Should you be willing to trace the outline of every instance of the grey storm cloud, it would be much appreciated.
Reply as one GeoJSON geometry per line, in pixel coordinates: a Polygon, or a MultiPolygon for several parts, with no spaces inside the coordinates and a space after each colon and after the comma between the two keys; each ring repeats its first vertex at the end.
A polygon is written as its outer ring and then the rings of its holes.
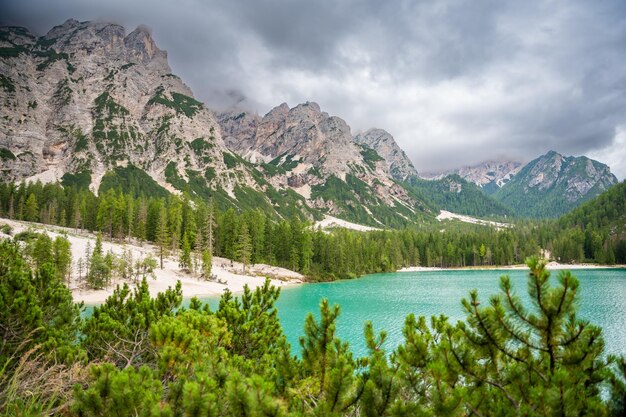
{"type": "Polygon", "coordinates": [[[218,110],[236,104],[263,114],[283,101],[293,105],[306,101],[316,101],[326,111],[344,118],[356,132],[376,126],[388,130],[406,151],[420,171],[438,171],[491,159],[529,160],[551,149],[567,154],[591,156],[609,164],[620,179],[626,177],[626,4],[621,0],[590,1],[584,0],[401,0],[388,2],[375,0],[325,0],[321,1],[257,0],[98,1],[70,0],[22,0],[2,2],[0,24],[23,25],[40,34],[70,17],[82,20],[107,20],[123,24],[130,30],[141,23],[150,27],[159,46],[168,51],[171,68],[193,89],[197,97],[218,110]]]}

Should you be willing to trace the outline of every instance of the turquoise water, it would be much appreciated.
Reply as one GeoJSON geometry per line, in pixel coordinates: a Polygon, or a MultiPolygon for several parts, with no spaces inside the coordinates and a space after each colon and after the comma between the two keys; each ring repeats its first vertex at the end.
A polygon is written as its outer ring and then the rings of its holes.
{"type": "MultiPolygon", "coordinates": [[[[299,351],[299,338],[303,333],[304,321],[307,314],[312,312],[318,315],[318,306],[321,298],[327,298],[331,304],[336,303],[342,307],[337,327],[338,337],[349,342],[356,357],[366,353],[363,337],[363,328],[366,320],[371,320],[376,331],[387,330],[386,348],[390,350],[402,342],[402,329],[405,317],[411,313],[428,316],[444,314],[454,322],[465,317],[460,301],[464,297],[468,297],[470,289],[477,289],[481,300],[487,304],[490,295],[499,292],[499,277],[504,274],[510,275],[515,291],[528,302],[526,287],[528,271],[461,271],[407,272],[369,275],[358,279],[327,283],[307,284],[283,289],[277,304],[280,320],[295,354],[299,351]]],[[[579,317],[603,327],[607,353],[626,354],[626,269],[573,270],[580,282],[579,293],[579,317]]],[[[217,304],[217,298],[206,299],[214,309],[217,304]]],[[[557,272],[553,272],[552,282],[556,283],[557,272]]]]}

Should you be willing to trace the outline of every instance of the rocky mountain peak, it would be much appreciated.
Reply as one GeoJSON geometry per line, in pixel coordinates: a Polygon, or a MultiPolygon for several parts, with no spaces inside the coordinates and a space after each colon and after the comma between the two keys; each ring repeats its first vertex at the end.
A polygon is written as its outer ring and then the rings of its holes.
{"type": "Polygon", "coordinates": [[[395,180],[404,181],[410,178],[417,176],[417,172],[411,161],[406,154],[397,144],[393,136],[383,129],[374,128],[358,134],[354,137],[354,141],[359,144],[365,145],[374,150],[385,160],[389,171],[395,180]]]}
{"type": "Polygon", "coordinates": [[[27,28],[16,26],[8,26],[6,27],[0,27],[0,46],[3,47],[21,46],[30,45],[36,42],[36,36],[31,33],[27,28]]]}
{"type": "Polygon", "coordinates": [[[66,20],[63,24],[55,26],[50,30],[47,33],[44,37],[46,39],[56,39],[61,37],[70,34],[76,30],[81,27],[81,22],[75,19],[71,18],[66,20]]]}
{"type": "MultiPolygon", "coordinates": [[[[130,164],[140,168],[166,187],[187,179],[191,172],[206,170],[206,164],[210,162],[212,171],[205,178],[231,192],[236,183],[212,173],[225,171],[223,153],[228,153],[221,140],[218,125],[212,113],[193,97],[191,90],[177,77],[170,73],[165,52],[159,49],[145,27],[140,27],[127,35],[124,27],[113,23],[68,21],[52,29],[29,47],[13,48],[0,59],[0,72],[7,87],[0,90],[0,98],[6,105],[7,123],[0,125],[0,145],[11,158],[3,161],[0,175],[5,181],[26,178],[54,181],[75,172],[89,172],[92,190],[97,191],[102,176],[113,168],[130,164]]],[[[237,178],[246,183],[248,177],[243,173],[237,178]]]]}
{"type": "Polygon", "coordinates": [[[508,182],[521,169],[522,164],[516,161],[498,160],[489,160],[481,163],[439,173],[421,173],[422,177],[428,179],[438,179],[450,175],[458,175],[465,180],[473,183],[482,188],[486,193],[490,194],[494,193],[508,182]]]}
{"type": "MultiPolygon", "coordinates": [[[[402,206],[408,216],[412,215],[415,202],[404,189],[396,184],[389,171],[389,166],[376,151],[353,140],[350,126],[342,118],[324,113],[316,102],[305,102],[291,108],[285,103],[272,109],[264,117],[259,118],[245,112],[231,111],[220,114],[218,118],[226,144],[230,150],[243,156],[251,162],[263,163],[263,170],[270,175],[270,183],[278,189],[290,187],[307,199],[312,206],[339,216],[343,211],[355,211],[354,204],[370,205],[376,207],[381,205],[402,206]]],[[[375,216],[364,211],[363,216],[375,216]]]]}
{"type": "Polygon", "coordinates": [[[140,26],[127,35],[126,30],[123,26],[114,23],[93,21],[80,22],[73,19],[69,19],[61,25],[53,27],[44,37],[42,45],[47,45],[58,52],[76,55],[76,59],[81,59],[91,61],[95,64],[103,64],[110,60],[122,60],[126,62],[149,64],[155,69],[167,73],[171,72],[167,60],[167,54],[157,47],[148,29],[144,26],[140,26]]]}
{"type": "Polygon", "coordinates": [[[270,120],[278,122],[280,121],[284,121],[289,113],[290,109],[286,102],[281,104],[273,108],[265,115],[264,120],[270,120]]]}
{"type": "Polygon", "coordinates": [[[583,156],[578,157],[566,156],[554,151],[550,151],[525,165],[512,179],[495,194],[496,198],[517,210],[519,214],[538,217],[559,215],[574,207],[581,202],[594,197],[618,182],[617,178],[610,172],[610,168],[606,165],[583,156]]]}
{"type": "Polygon", "coordinates": [[[135,57],[143,62],[147,62],[153,59],[158,54],[165,54],[165,52],[160,50],[156,45],[147,27],[141,25],[124,38],[124,43],[127,48],[136,53],[135,57]]]}
{"type": "Polygon", "coordinates": [[[307,123],[315,124],[319,123],[323,119],[328,118],[328,113],[322,113],[320,106],[314,102],[308,102],[300,104],[289,110],[286,122],[288,125],[303,124],[309,124],[307,123]]]}

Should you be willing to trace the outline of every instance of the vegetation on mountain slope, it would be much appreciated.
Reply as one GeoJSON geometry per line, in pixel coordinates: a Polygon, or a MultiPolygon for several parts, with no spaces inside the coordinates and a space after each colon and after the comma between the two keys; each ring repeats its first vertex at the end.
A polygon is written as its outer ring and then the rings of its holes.
{"type": "Polygon", "coordinates": [[[478,186],[463,179],[459,176],[455,174],[443,178],[438,180],[425,180],[417,178],[413,178],[407,183],[407,187],[414,190],[426,200],[431,202],[435,207],[456,213],[480,217],[503,217],[512,215],[512,210],[493,198],[485,194],[478,186]]]}
{"type": "Polygon", "coordinates": [[[594,199],[587,202],[563,216],[558,221],[554,226],[555,240],[549,248],[553,250],[555,255],[563,261],[574,262],[590,261],[611,264],[615,263],[626,264],[626,183],[624,182],[612,187],[594,199]]]}
{"type": "Polygon", "coordinates": [[[584,202],[597,196],[618,181],[606,165],[600,163],[584,157],[564,157],[556,152],[552,151],[527,164],[501,188],[493,196],[510,208],[520,217],[535,218],[555,218],[569,211],[584,202]]]}

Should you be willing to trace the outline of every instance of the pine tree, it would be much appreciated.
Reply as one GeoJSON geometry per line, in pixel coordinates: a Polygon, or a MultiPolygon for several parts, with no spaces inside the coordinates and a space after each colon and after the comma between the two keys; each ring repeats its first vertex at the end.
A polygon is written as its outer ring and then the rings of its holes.
{"type": "Polygon", "coordinates": [[[191,247],[188,236],[186,233],[183,236],[182,245],[182,249],[179,255],[179,268],[190,272],[194,272],[193,271],[191,256],[191,247]]]}
{"type": "Polygon", "coordinates": [[[139,240],[141,244],[147,237],[148,208],[145,198],[142,196],[139,201],[138,205],[135,231],[135,235],[139,240]]]}
{"type": "Polygon", "coordinates": [[[313,248],[313,240],[310,231],[304,231],[302,235],[301,242],[301,260],[300,264],[301,268],[301,272],[305,275],[309,273],[311,266],[313,258],[314,253],[313,248]]]}
{"type": "Polygon", "coordinates": [[[36,197],[34,193],[30,193],[26,201],[24,209],[24,219],[28,221],[35,222],[39,220],[39,208],[36,197]]]}
{"type": "Polygon", "coordinates": [[[243,264],[243,270],[245,273],[247,267],[250,262],[252,247],[247,225],[244,221],[240,227],[239,234],[236,247],[236,254],[237,260],[243,264]]]}
{"type": "Polygon", "coordinates": [[[340,310],[339,306],[335,305],[331,308],[327,300],[323,299],[320,304],[320,319],[318,323],[311,313],[306,318],[304,330],[304,336],[300,338],[300,344],[302,348],[302,369],[314,382],[305,400],[305,407],[312,409],[314,415],[338,415],[356,401],[353,397],[354,370],[355,365],[347,345],[335,337],[336,323],[340,310]]]}
{"type": "Polygon", "coordinates": [[[275,353],[281,350],[286,344],[275,306],[276,301],[280,294],[280,289],[272,286],[268,278],[262,287],[257,287],[253,292],[246,284],[240,299],[233,297],[231,292],[226,290],[220,299],[219,306],[216,312],[216,316],[225,321],[232,336],[231,349],[232,353],[251,359],[260,360],[263,356],[275,353]]]}
{"type": "MultiPolygon", "coordinates": [[[[75,343],[79,328],[81,304],[74,304],[70,291],[58,277],[51,263],[47,263],[33,271],[24,260],[18,246],[3,239],[0,243],[0,315],[0,368],[2,372],[1,379],[3,390],[3,403],[0,407],[0,413],[5,413],[2,409],[8,392],[6,383],[11,381],[12,372],[26,357],[34,352],[41,357],[54,363],[69,362],[79,359],[81,354],[75,343]]],[[[15,415],[22,415],[21,411],[15,415]]],[[[40,366],[47,362],[42,361],[40,366]]]]}
{"type": "Polygon", "coordinates": [[[158,213],[158,217],[156,227],[156,235],[155,237],[159,252],[160,265],[160,269],[163,269],[163,259],[167,256],[170,239],[169,231],[167,225],[167,211],[165,207],[161,205],[158,213]]]}
{"type": "Polygon", "coordinates": [[[104,364],[90,368],[90,372],[93,383],[89,388],[85,389],[78,384],[74,393],[75,398],[71,408],[73,414],[80,417],[87,416],[102,417],[115,416],[160,415],[164,416],[171,415],[171,411],[168,406],[160,407],[156,404],[160,403],[163,390],[161,383],[150,368],[146,366],[138,368],[128,367],[123,370],[117,370],[112,364],[104,364]]]}
{"type": "Polygon", "coordinates": [[[72,207],[72,213],[71,217],[70,226],[71,227],[75,229],[80,229],[82,225],[82,221],[80,209],[80,203],[78,198],[75,198],[72,207]]]}
{"type": "Polygon", "coordinates": [[[8,217],[10,219],[14,219],[15,217],[15,209],[14,204],[15,206],[14,196],[12,192],[10,198],[9,202],[8,217]]]}
{"type": "Polygon", "coordinates": [[[34,264],[36,268],[40,268],[47,264],[54,265],[53,243],[50,237],[45,233],[41,233],[43,234],[38,234],[37,238],[32,245],[29,251],[33,260],[34,264]]]}
{"type": "Polygon", "coordinates": [[[480,307],[476,291],[472,291],[469,300],[462,300],[468,315],[467,324],[460,323],[463,344],[457,349],[453,348],[453,354],[460,359],[459,365],[468,382],[485,383],[479,395],[469,401],[480,409],[483,399],[492,398],[501,403],[502,408],[525,414],[537,409],[557,411],[567,409],[572,415],[595,414],[600,405],[598,384],[603,367],[601,357],[603,346],[600,329],[576,318],[576,304],[578,280],[567,271],[561,272],[558,279],[559,285],[553,288],[549,282],[550,274],[545,268],[545,261],[540,261],[535,257],[526,261],[530,268],[528,291],[534,307],[529,311],[512,291],[511,282],[508,277],[501,277],[502,295],[491,298],[489,307],[480,307]],[[495,388],[488,381],[502,381],[501,386],[495,388]]]}
{"type": "Polygon", "coordinates": [[[214,237],[215,225],[214,206],[212,200],[210,200],[207,209],[205,224],[205,237],[206,239],[205,244],[203,247],[211,253],[215,252],[214,251],[215,246],[215,235],[214,237]]]}
{"type": "Polygon", "coordinates": [[[94,307],[93,314],[85,322],[81,344],[88,354],[90,359],[106,359],[121,368],[143,364],[154,364],[155,358],[155,353],[150,343],[149,332],[151,325],[163,317],[173,315],[175,310],[179,308],[182,298],[181,284],[178,282],[175,289],[170,288],[156,298],[151,298],[147,282],[145,278],[132,293],[127,284],[117,287],[104,304],[94,307]]]}
{"type": "Polygon", "coordinates": [[[25,203],[24,196],[25,195],[21,194],[19,199],[18,200],[17,219],[20,220],[26,220],[24,216],[25,212],[25,203]]]}
{"type": "Polygon", "coordinates": [[[71,244],[69,240],[64,237],[59,236],[54,240],[53,249],[53,254],[54,262],[58,275],[61,280],[65,280],[69,281],[71,271],[72,257],[71,248],[71,244]]]}
{"type": "Polygon", "coordinates": [[[178,197],[173,197],[170,202],[167,213],[167,217],[169,230],[169,236],[170,250],[175,254],[177,254],[180,247],[183,220],[182,217],[182,203],[178,197]]]}
{"type": "Polygon", "coordinates": [[[206,249],[202,251],[202,275],[205,280],[207,280],[211,279],[212,275],[212,255],[210,251],[206,249]]]}
{"type": "Polygon", "coordinates": [[[114,223],[115,213],[115,190],[110,189],[101,196],[97,213],[97,226],[99,231],[104,232],[108,235],[109,239],[113,239],[115,221],[114,223]]]}
{"type": "Polygon", "coordinates": [[[89,270],[87,276],[87,281],[91,288],[97,289],[101,289],[108,285],[112,270],[110,260],[105,256],[103,252],[102,237],[100,233],[98,233],[93,252],[89,261],[89,270]]]}

